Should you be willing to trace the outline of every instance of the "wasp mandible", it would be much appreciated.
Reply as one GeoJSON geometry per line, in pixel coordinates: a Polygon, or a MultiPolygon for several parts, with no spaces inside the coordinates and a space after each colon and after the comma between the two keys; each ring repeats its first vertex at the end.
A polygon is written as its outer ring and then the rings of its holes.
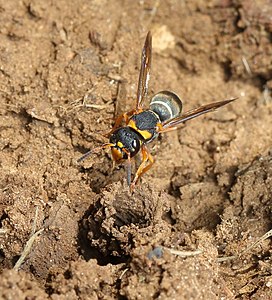
{"type": "Polygon", "coordinates": [[[142,175],[150,169],[154,162],[152,155],[148,152],[147,144],[157,138],[159,134],[175,130],[183,123],[189,120],[212,111],[233,101],[238,98],[229,99],[204,105],[181,114],[182,110],[182,101],[176,94],[170,91],[162,91],[154,95],[150,102],[149,109],[143,109],[144,100],[147,98],[148,86],[150,75],[152,52],[152,37],[150,32],[148,32],[142,52],[141,62],[141,66],[138,83],[136,103],[136,107],[132,110],[121,115],[116,119],[112,130],[105,136],[109,137],[109,142],[89,151],[81,157],[78,161],[82,161],[90,155],[106,148],[111,148],[112,158],[117,164],[127,160],[127,181],[131,191],[133,190],[137,182],[142,175]],[[131,158],[141,151],[142,161],[136,172],[133,180],[131,182],[131,158]]]}

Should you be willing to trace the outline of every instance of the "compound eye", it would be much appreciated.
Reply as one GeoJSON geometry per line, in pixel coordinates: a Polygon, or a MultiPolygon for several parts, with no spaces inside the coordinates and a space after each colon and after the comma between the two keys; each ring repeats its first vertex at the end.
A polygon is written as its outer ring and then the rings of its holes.
{"type": "Polygon", "coordinates": [[[132,143],[132,147],[136,150],[138,145],[137,141],[135,138],[132,143]]]}

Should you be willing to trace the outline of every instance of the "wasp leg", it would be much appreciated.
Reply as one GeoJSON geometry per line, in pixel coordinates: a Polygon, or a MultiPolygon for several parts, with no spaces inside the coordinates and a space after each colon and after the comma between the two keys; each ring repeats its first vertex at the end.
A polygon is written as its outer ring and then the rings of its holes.
{"type": "Polygon", "coordinates": [[[124,119],[127,124],[127,122],[128,118],[127,113],[125,113],[123,114],[118,116],[116,120],[115,121],[114,125],[110,131],[102,135],[108,138],[121,124],[123,121],[124,119]]]}
{"type": "Polygon", "coordinates": [[[127,185],[130,186],[131,184],[131,157],[130,152],[126,149],[124,148],[123,150],[127,155],[126,169],[127,173],[127,185]]]}
{"type": "Polygon", "coordinates": [[[114,125],[110,131],[104,134],[103,135],[103,136],[108,137],[121,125],[124,120],[127,125],[129,121],[129,119],[133,114],[136,111],[134,110],[126,113],[124,113],[122,114],[117,117],[115,121],[114,125]]]}
{"type": "Polygon", "coordinates": [[[130,190],[133,191],[137,182],[141,176],[145,173],[150,169],[154,162],[154,160],[152,156],[148,151],[147,147],[144,145],[143,145],[141,150],[142,156],[142,162],[139,167],[136,173],[133,181],[130,186],[130,190]]]}
{"type": "Polygon", "coordinates": [[[156,128],[157,133],[164,133],[176,130],[177,128],[178,127],[174,127],[164,128],[162,124],[160,123],[157,124],[157,130],[156,128]]]}
{"type": "Polygon", "coordinates": [[[127,183],[129,187],[131,184],[131,160],[129,155],[128,158],[126,165],[127,173],[127,183]]]}

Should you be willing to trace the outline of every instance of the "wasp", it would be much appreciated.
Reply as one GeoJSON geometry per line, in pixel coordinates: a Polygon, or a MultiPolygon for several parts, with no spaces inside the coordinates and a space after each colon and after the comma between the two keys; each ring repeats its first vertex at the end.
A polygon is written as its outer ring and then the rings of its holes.
{"type": "Polygon", "coordinates": [[[133,110],[124,113],[117,118],[113,127],[110,132],[106,135],[109,139],[109,142],[89,151],[80,158],[78,162],[82,161],[90,155],[104,149],[110,148],[113,159],[116,163],[127,162],[127,182],[132,192],[140,177],[150,169],[154,162],[154,159],[148,150],[147,145],[159,136],[159,134],[171,131],[178,129],[179,125],[189,120],[217,109],[233,101],[238,98],[230,99],[212,103],[190,110],[182,114],[182,101],[176,94],[170,91],[161,91],[153,96],[148,109],[143,108],[144,101],[147,97],[151,66],[152,50],[152,35],[148,31],[142,52],[141,61],[141,65],[138,83],[136,102],[136,106],[133,110]],[[141,151],[142,161],[138,168],[132,181],[131,180],[131,159],[141,151]]]}

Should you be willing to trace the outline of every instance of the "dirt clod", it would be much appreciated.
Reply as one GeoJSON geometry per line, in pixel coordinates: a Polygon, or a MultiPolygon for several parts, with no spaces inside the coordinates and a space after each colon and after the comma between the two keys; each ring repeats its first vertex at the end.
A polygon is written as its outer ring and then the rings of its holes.
{"type": "Polygon", "coordinates": [[[145,238],[148,239],[148,231],[152,233],[152,228],[158,225],[162,220],[163,212],[166,208],[166,203],[167,199],[166,194],[159,195],[158,192],[152,190],[149,185],[144,185],[135,190],[135,192],[131,193],[125,183],[118,182],[106,188],[97,196],[95,201],[88,211],[81,224],[87,229],[87,235],[88,243],[105,257],[129,257],[131,251],[136,247],[137,241],[147,235],[145,238]]]}

